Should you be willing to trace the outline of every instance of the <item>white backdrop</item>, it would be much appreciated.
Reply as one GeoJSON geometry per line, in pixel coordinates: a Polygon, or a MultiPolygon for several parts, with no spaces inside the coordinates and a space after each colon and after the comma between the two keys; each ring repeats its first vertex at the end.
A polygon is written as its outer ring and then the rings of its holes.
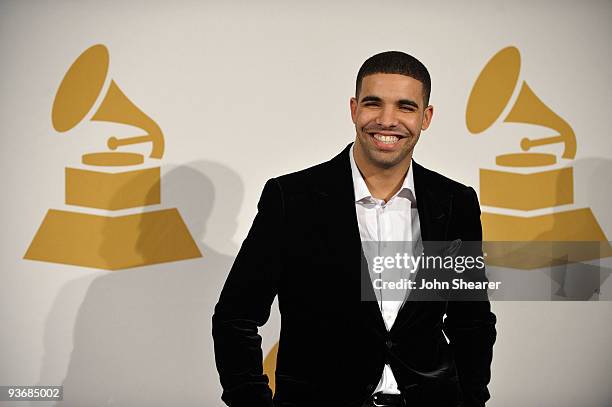
{"type": "MultiPolygon", "coordinates": [[[[476,1],[280,2],[54,1],[4,1],[0,3],[0,168],[2,175],[0,270],[0,385],[64,384],[65,405],[187,405],[222,406],[213,358],[210,319],[221,285],[254,216],[260,191],[268,178],[316,164],[332,157],[355,137],[348,108],[357,70],[365,58],[380,51],[395,49],[413,54],[427,65],[432,77],[433,125],[422,135],[414,156],[422,164],[478,189],[478,168],[492,165],[495,155],[516,151],[524,131],[550,136],[550,130],[498,124],[488,135],[471,136],[465,126],[465,105],[474,80],[490,57],[502,48],[514,44],[522,54],[521,79],[525,79],[543,101],[573,126],[578,142],[575,170],[575,203],[591,208],[608,238],[612,237],[610,112],[612,108],[612,4],[608,1],[476,1]],[[198,259],[112,272],[21,259],[48,208],[64,208],[64,167],[78,162],[82,153],[103,150],[108,133],[132,135],[134,130],[107,123],[82,123],[69,134],[56,134],[49,119],[54,95],[66,70],[81,52],[99,42],[110,50],[110,74],[129,98],[159,124],[166,137],[166,153],[162,162],[162,199],[165,206],[178,208],[205,257],[198,259]]],[[[493,367],[491,406],[612,406],[609,384],[612,377],[612,303],[503,303],[492,304],[499,320],[493,367]]],[[[276,312],[262,330],[265,352],[276,342],[279,324],[276,312]]]]}

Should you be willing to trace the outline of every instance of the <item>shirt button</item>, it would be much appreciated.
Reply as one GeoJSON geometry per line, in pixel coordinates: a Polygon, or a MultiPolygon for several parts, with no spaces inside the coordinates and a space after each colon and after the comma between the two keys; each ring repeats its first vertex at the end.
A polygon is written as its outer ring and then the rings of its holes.
{"type": "Polygon", "coordinates": [[[386,343],[387,348],[390,349],[393,347],[393,342],[391,340],[387,340],[386,343]]]}

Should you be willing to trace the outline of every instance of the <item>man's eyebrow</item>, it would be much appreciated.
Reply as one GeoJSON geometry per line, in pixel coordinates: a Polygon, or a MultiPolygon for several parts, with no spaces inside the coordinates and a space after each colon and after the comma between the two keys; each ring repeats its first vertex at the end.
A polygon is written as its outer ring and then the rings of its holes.
{"type": "Polygon", "coordinates": [[[413,107],[417,109],[419,108],[419,104],[414,101],[409,99],[402,99],[398,101],[398,105],[401,106],[408,105],[413,107]]]}
{"type": "MultiPolygon", "coordinates": [[[[397,103],[398,106],[407,106],[405,105],[411,106],[417,109],[419,108],[419,107],[418,103],[410,99],[400,99],[397,103]]],[[[361,103],[374,102],[381,102],[382,100],[380,97],[371,95],[370,95],[363,97],[360,102],[361,103]]]]}
{"type": "Polygon", "coordinates": [[[383,100],[379,97],[375,96],[366,96],[361,99],[360,103],[371,102],[380,102],[383,100]]]}

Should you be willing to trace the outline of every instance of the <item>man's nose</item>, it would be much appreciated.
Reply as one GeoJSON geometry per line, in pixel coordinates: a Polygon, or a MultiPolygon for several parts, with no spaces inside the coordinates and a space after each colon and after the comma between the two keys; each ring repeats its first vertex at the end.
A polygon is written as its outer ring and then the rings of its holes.
{"type": "Polygon", "coordinates": [[[376,120],[377,124],[386,127],[394,127],[398,125],[397,117],[393,108],[388,108],[388,107],[381,110],[376,120]]]}

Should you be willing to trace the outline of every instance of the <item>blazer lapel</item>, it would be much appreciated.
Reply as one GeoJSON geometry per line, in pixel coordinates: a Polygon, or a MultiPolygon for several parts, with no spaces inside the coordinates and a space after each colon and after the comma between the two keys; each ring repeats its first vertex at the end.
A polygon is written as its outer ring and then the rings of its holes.
{"type": "Polygon", "coordinates": [[[349,154],[352,142],[339,154],[330,161],[331,170],[324,187],[324,194],[329,195],[329,207],[332,220],[330,227],[330,233],[333,242],[339,251],[338,255],[346,261],[346,275],[342,277],[350,282],[349,287],[355,294],[350,299],[360,301],[360,308],[364,321],[364,326],[378,330],[386,331],[386,329],[371,282],[361,243],[355,207],[355,196],[349,154]],[[356,287],[359,287],[359,298],[356,297],[356,287]]]}
{"type": "Polygon", "coordinates": [[[448,200],[448,196],[440,196],[437,190],[438,185],[431,185],[431,177],[427,177],[426,170],[419,164],[414,161],[412,161],[417,205],[421,230],[421,237],[423,242],[436,241],[443,241],[446,237],[447,211],[443,208],[441,204],[444,200],[448,200]]]}

